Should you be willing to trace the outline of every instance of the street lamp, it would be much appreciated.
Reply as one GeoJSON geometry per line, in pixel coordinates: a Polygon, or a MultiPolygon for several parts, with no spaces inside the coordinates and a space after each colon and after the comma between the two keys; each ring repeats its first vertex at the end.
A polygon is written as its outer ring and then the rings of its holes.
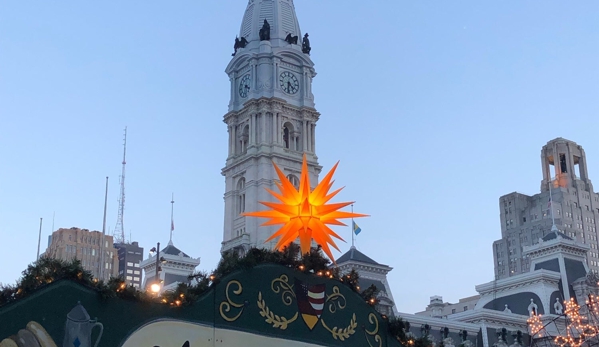
{"type": "Polygon", "coordinates": [[[160,290],[160,284],[158,283],[153,283],[151,286],[151,291],[154,293],[158,293],[160,290]]]}
{"type": "Polygon", "coordinates": [[[149,251],[152,256],[155,252],[156,254],[156,262],[155,281],[150,287],[150,288],[152,292],[157,294],[157,296],[161,289],[161,281],[159,276],[161,271],[160,262],[166,263],[165,262],[167,261],[163,258],[165,257],[160,257],[160,244],[158,241],[157,246],[158,247],[154,247],[149,251]]]}

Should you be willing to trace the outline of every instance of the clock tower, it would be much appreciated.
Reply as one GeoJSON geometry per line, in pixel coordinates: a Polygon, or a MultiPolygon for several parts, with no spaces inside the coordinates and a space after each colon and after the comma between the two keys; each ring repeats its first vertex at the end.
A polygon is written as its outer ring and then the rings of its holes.
{"type": "Polygon", "coordinates": [[[266,220],[241,216],[242,212],[259,211],[265,209],[258,201],[274,201],[265,188],[278,192],[275,182],[279,180],[272,164],[273,160],[285,173],[288,179],[298,187],[303,154],[306,153],[311,184],[316,186],[320,171],[315,150],[316,145],[315,130],[319,115],[315,108],[311,85],[316,73],[309,55],[311,49],[307,34],[302,36],[292,0],[249,0],[242,21],[239,35],[235,40],[235,51],[226,71],[231,84],[228,111],[224,116],[229,136],[227,161],[222,173],[225,178],[225,205],[223,239],[221,251],[235,250],[243,253],[252,247],[273,248],[275,241],[265,245],[265,240],[277,230],[278,226],[258,226],[266,220]]]}

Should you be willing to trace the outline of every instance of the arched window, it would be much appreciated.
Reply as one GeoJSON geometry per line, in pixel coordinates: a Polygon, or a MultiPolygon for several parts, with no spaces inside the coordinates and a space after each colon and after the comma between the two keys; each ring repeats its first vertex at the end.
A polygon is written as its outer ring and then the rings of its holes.
{"type": "Polygon", "coordinates": [[[245,178],[243,177],[238,180],[237,187],[238,194],[237,195],[237,213],[240,214],[244,212],[245,212],[245,178]]]}
{"type": "Polygon", "coordinates": [[[287,178],[292,185],[297,189],[299,189],[299,182],[300,184],[298,177],[292,174],[289,174],[287,177],[287,178]]]}
{"type": "Polygon", "coordinates": [[[285,147],[285,148],[293,150],[297,150],[296,141],[296,137],[298,136],[294,133],[294,129],[293,126],[290,122],[286,122],[283,127],[283,139],[285,147]]]}
{"type": "Polygon", "coordinates": [[[289,137],[290,136],[288,127],[285,126],[284,128],[283,141],[284,139],[285,148],[289,149],[290,140],[289,137]]]}
{"type": "Polygon", "coordinates": [[[245,125],[245,127],[244,127],[240,137],[240,152],[243,154],[247,152],[247,150],[249,139],[249,125],[245,125]]]}

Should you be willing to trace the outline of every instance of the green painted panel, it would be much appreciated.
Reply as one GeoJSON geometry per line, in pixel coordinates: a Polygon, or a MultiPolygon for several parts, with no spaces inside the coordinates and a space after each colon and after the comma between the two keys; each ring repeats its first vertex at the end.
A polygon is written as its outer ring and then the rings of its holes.
{"type": "MultiPolygon", "coordinates": [[[[60,281],[50,284],[28,297],[0,308],[0,340],[15,335],[22,329],[35,331],[38,340],[44,340],[41,333],[29,323],[36,322],[45,329],[57,346],[92,347],[99,336],[101,328],[94,321],[101,323],[103,330],[97,347],[177,347],[240,346],[241,341],[246,346],[277,346],[283,341],[293,341],[287,347],[308,345],[317,346],[400,346],[396,339],[388,336],[386,323],[377,312],[358,295],[338,281],[303,274],[282,266],[267,264],[234,273],[222,279],[208,292],[192,305],[184,307],[173,307],[157,303],[135,302],[117,298],[102,300],[96,291],[70,281],[60,281]],[[84,309],[91,319],[83,321],[84,309]]],[[[53,346],[49,344],[40,343],[40,347],[53,346]]],[[[21,332],[22,336],[29,334],[21,332]]]]}

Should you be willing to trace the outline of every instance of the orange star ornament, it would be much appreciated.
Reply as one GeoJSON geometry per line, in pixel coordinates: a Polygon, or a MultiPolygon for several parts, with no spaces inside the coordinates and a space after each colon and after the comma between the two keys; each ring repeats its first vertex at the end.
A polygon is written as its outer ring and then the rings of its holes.
{"type": "Polygon", "coordinates": [[[349,202],[327,204],[327,202],[344,188],[340,188],[330,193],[329,192],[333,184],[331,180],[339,162],[335,164],[314,190],[310,192],[310,184],[306,157],[304,153],[299,191],[294,187],[277,165],[273,162],[274,167],[281,183],[275,182],[280,191],[280,194],[267,188],[266,190],[281,202],[259,202],[263,205],[268,206],[270,210],[243,213],[244,216],[267,218],[271,219],[260,226],[283,225],[280,229],[266,240],[266,242],[279,237],[275,249],[280,249],[299,237],[302,254],[309,253],[312,239],[321,246],[324,252],[334,261],[329,245],[340,251],[331,236],[343,241],[343,239],[326,225],[337,225],[346,226],[338,219],[361,217],[365,217],[369,215],[339,211],[340,209],[353,203],[349,202]]]}

